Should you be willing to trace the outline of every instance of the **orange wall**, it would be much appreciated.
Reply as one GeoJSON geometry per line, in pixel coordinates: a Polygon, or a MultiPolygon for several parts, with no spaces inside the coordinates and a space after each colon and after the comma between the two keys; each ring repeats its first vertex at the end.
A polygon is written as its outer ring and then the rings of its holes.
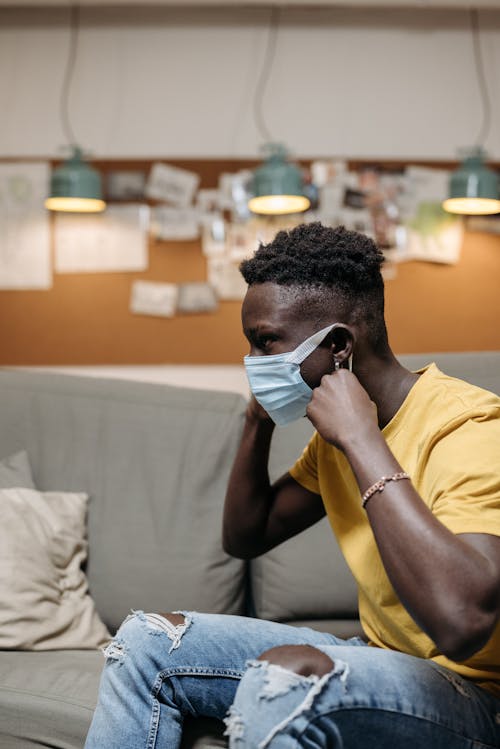
{"type": "MultiPolygon", "coordinates": [[[[46,291],[0,291],[0,365],[67,365],[189,363],[240,363],[247,346],[240,329],[240,302],[221,302],[216,313],[184,315],[166,319],[134,315],[129,312],[129,298],[132,279],[144,279],[177,282],[200,281],[206,278],[205,261],[198,242],[169,243],[150,241],[150,266],[144,273],[54,274],[53,289],[46,291]]],[[[399,264],[396,279],[386,282],[386,314],[392,347],[396,353],[435,351],[500,350],[500,235],[466,232],[460,261],[455,267],[419,262],[399,264]]],[[[199,163],[203,186],[214,185],[214,165],[199,163]]],[[[221,171],[240,168],[240,163],[221,162],[215,165],[221,171]]],[[[193,162],[175,162],[190,168],[196,167],[193,162]]]]}
{"type": "Polygon", "coordinates": [[[416,262],[399,264],[397,279],[386,282],[386,315],[392,349],[398,353],[454,351],[500,350],[500,236],[485,233],[465,232],[460,262],[453,266],[416,262]]]}

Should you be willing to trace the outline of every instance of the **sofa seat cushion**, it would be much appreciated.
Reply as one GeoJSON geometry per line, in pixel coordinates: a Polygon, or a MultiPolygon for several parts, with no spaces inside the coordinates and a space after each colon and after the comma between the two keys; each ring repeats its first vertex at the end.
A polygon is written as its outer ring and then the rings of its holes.
{"type": "MultiPolygon", "coordinates": [[[[28,746],[56,749],[83,749],[97,699],[99,681],[104,662],[103,653],[95,651],[22,652],[0,651],[0,748],[5,749],[24,749],[28,746]]],[[[187,720],[183,737],[182,749],[216,749],[227,746],[227,741],[223,736],[224,726],[221,721],[204,718],[187,720]]]]}
{"type": "Polygon", "coordinates": [[[99,680],[104,661],[102,653],[98,651],[67,650],[50,652],[22,652],[0,651],[0,746],[4,749],[20,749],[29,746],[40,746],[61,749],[82,749],[96,703],[99,680]]]}

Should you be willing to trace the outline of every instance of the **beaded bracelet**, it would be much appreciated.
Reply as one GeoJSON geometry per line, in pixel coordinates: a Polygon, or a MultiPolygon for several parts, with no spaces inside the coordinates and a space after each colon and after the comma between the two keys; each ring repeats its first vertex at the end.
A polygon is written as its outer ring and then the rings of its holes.
{"type": "Polygon", "coordinates": [[[371,497],[377,492],[382,492],[384,489],[387,482],[392,481],[398,481],[404,479],[410,479],[409,474],[405,472],[399,472],[389,476],[383,476],[376,482],[366,490],[362,497],[362,507],[364,508],[371,497]]]}

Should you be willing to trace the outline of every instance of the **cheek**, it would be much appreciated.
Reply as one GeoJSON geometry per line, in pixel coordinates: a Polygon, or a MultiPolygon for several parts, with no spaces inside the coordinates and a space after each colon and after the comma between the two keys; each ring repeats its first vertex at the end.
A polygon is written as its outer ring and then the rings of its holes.
{"type": "Polygon", "coordinates": [[[301,365],[300,369],[302,377],[307,384],[313,389],[319,385],[323,376],[332,372],[334,368],[334,364],[332,354],[329,349],[316,349],[301,365]]]}

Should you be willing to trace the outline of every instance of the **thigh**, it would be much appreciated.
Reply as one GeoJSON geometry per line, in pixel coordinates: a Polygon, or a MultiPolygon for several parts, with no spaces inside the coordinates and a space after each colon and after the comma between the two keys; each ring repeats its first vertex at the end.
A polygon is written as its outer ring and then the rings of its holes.
{"type": "MultiPolygon", "coordinates": [[[[247,661],[258,657],[265,651],[276,646],[290,644],[306,644],[318,647],[356,645],[365,645],[359,638],[344,641],[332,635],[306,627],[294,627],[289,625],[247,617],[183,611],[175,613],[181,613],[185,620],[181,626],[174,628],[169,626],[164,630],[157,624],[158,614],[153,617],[138,611],[133,618],[135,630],[140,629],[153,639],[160,637],[160,641],[155,644],[158,655],[158,667],[163,663],[166,669],[174,662],[178,673],[182,672],[182,666],[188,668],[196,668],[198,673],[204,669],[231,669],[241,676],[245,670],[247,661]],[[167,631],[177,629],[177,634],[167,631]]],[[[118,638],[124,633],[120,630],[117,634],[118,638]]],[[[129,628],[131,623],[124,625],[129,628]]]]}
{"type": "Polygon", "coordinates": [[[332,671],[321,678],[290,676],[284,677],[283,670],[261,662],[252,662],[238,689],[232,710],[230,726],[233,734],[245,739],[240,746],[281,748],[309,747],[357,749],[366,743],[379,749],[393,749],[410,746],[414,749],[467,749],[500,746],[500,702],[471,683],[431,662],[398,653],[369,647],[363,648],[319,646],[335,662],[332,671]]]}
{"type": "Polygon", "coordinates": [[[233,700],[237,686],[247,667],[247,662],[273,647],[288,644],[310,644],[314,646],[327,646],[333,643],[340,648],[347,642],[309,628],[299,628],[247,617],[198,613],[185,611],[180,612],[184,618],[177,626],[157,614],[149,614],[139,611],[127,619],[119,630],[107,653],[107,671],[114,672],[122,683],[127,675],[129,684],[146,682],[146,691],[164,704],[172,704],[174,693],[176,702],[183,705],[183,712],[222,718],[233,700]],[[118,669],[113,669],[113,664],[120,664],[118,669]]]}

